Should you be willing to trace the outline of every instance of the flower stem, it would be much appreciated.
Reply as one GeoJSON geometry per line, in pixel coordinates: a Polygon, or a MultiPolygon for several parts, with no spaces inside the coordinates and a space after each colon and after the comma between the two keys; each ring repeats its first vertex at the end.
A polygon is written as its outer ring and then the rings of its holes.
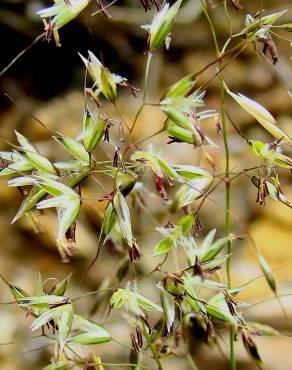
{"type": "Polygon", "coordinates": [[[144,104],[142,104],[137,112],[136,116],[135,117],[131,128],[130,129],[130,134],[132,133],[136,125],[136,123],[141,113],[144,108],[144,104]]]}
{"type": "Polygon", "coordinates": [[[153,54],[149,52],[148,51],[147,58],[145,71],[144,80],[143,98],[143,105],[145,105],[146,97],[147,93],[148,81],[150,65],[152,57],[153,54]]]}
{"type": "Polygon", "coordinates": [[[157,136],[166,130],[165,129],[163,126],[162,128],[155,132],[151,134],[151,135],[136,142],[135,141],[135,145],[136,145],[140,144],[157,136]]]}
{"type": "Polygon", "coordinates": [[[5,74],[8,69],[20,58],[29,50],[33,47],[36,43],[44,38],[46,34],[46,31],[35,38],[27,47],[17,54],[9,64],[4,68],[0,71],[0,77],[4,74],[5,74]]]}
{"type": "Polygon", "coordinates": [[[195,363],[191,355],[192,354],[188,354],[187,356],[188,362],[190,366],[191,369],[194,370],[198,370],[198,368],[195,363]]]}
{"type": "MultiPolygon", "coordinates": [[[[221,116],[221,120],[225,153],[225,234],[229,236],[231,229],[231,204],[230,171],[230,156],[228,140],[228,136],[226,124],[225,107],[225,96],[224,79],[222,71],[222,61],[220,58],[221,55],[215,29],[212,20],[209,15],[208,11],[205,5],[204,0],[200,0],[201,5],[204,13],[209,23],[211,30],[212,36],[214,41],[216,52],[218,60],[219,70],[220,71],[218,75],[220,86],[220,98],[221,116]]],[[[235,333],[234,328],[230,327],[230,370],[236,370],[236,360],[234,344],[235,340],[235,333]]],[[[229,290],[232,286],[231,281],[231,262],[230,255],[232,252],[232,246],[231,241],[227,241],[227,252],[229,256],[226,262],[226,266],[228,285],[229,290]]]]}
{"type": "Polygon", "coordinates": [[[143,332],[146,339],[149,347],[151,350],[153,357],[156,362],[159,369],[159,370],[163,370],[162,364],[161,363],[154,346],[151,339],[150,335],[149,335],[145,326],[145,323],[141,320],[143,328],[143,332]]]}
{"type": "Polygon", "coordinates": [[[152,53],[149,52],[147,55],[146,65],[145,69],[144,78],[143,97],[143,101],[135,117],[131,128],[130,129],[130,134],[132,133],[134,129],[138,119],[141,113],[144,108],[146,99],[148,83],[149,72],[151,60],[152,58],[152,53]]]}

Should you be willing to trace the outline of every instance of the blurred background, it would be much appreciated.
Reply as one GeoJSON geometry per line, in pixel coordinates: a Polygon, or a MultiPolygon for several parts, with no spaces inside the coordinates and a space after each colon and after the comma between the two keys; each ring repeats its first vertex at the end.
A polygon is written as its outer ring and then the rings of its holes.
{"type": "MultiPolygon", "coordinates": [[[[62,160],[67,155],[50,137],[49,133],[29,115],[34,115],[48,127],[74,137],[81,129],[84,104],[83,94],[84,66],[77,52],[87,56],[87,50],[94,52],[110,70],[128,78],[131,83],[138,88],[142,86],[145,60],[146,33],[139,26],[150,22],[153,16],[152,11],[145,13],[138,0],[120,0],[110,8],[111,20],[107,19],[101,14],[90,16],[96,9],[95,1],[76,19],[60,31],[62,47],[58,48],[52,43],[38,42],[21,57],[0,79],[0,122],[1,150],[8,150],[7,140],[15,143],[14,129],[20,131],[52,160],[62,160]],[[13,103],[5,94],[13,98],[13,103]]],[[[9,281],[32,293],[36,274],[40,270],[44,279],[52,277],[62,279],[73,271],[69,291],[75,296],[97,289],[121,259],[118,247],[110,245],[103,251],[102,260],[93,267],[80,284],[85,269],[95,256],[104,204],[96,200],[102,195],[94,182],[86,180],[81,189],[85,199],[77,224],[77,243],[79,250],[69,264],[62,264],[55,243],[56,225],[54,212],[34,213],[38,230],[29,218],[23,218],[14,225],[10,224],[22,200],[21,194],[14,188],[7,188],[7,179],[0,179],[0,271],[9,281]]],[[[256,203],[257,190],[247,176],[241,176],[232,184],[232,217],[233,231],[239,234],[250,234],[275,271],[279,294],[292,294],[291,209],[270,199],[264,208],[256,203]]],[[[156,103],[168,86],[185,75],[199,70],[215,59],[214,47],[208,26],[197,1],[185,1],[173,32],[170,50],[156,52],[151,66],[148,101],[156,103]]],[[[277,119],[282,128],[292,135],[292,102],[287,93],[287,86],[292,86],[291,50],[288,43],[276,38],[280,62],[274,67],[250,47],[228,66],[224,72],[226,81],[231,89],[245,94],[263,104],[277,119]]],[[[46,347],[41,339],[28,340],[31,318],[24,319],[24,312],[14,305],[0,305],[0,369],[40,369],[50,362],[52,347],[46,347]]],[[[44,30],[36,11],[51,2],[28,0],[1,0],[0,4],[1,70],[23,49],[29,45],[44,30]]],[[[279,302],[273,299],[249,309],[247,313],[250,319],[274,326],[279,332],[289,334],[266,338],[257,338],[266,370],[287,370],[292,368],[292,341],[289,336],[292,319],[292,301],[287,295],[282,301],[290,315],[290,323],[283,315],[279,302]]],[[[168,208],[153,196],[153,186],[149,180],[149,191],[144,200],[155,221],[142,211],[134,220],[135,233],[145,257],[140,264],[142,274],[154,268],[153,259],[147,259],[160,236],[155,230],[156,223],[163,225],[169,220],[166,214],[168,208]]],[[[248,237],[235,245],[232,271],[235,287],[261,274],[248,237]]],[[[171,163],[202,165],[210,169],[209,163],[201,159],[201,151],[186,144],[167,144],[167,136],[163,134],[152,140],[153,145],[171,163]]],[[[212,201],[206,201],[200,218],[204,228],[203,234],[215,227],[222,236],[224,225],[224,186],[211,195],[212,201]]],[[[241,138],[230,127],[231,167],[235,172],[259,163],[241,138]]],[[[227,98],[228,111],[236,124],[251,139],[271,140],[252,118],[227,98]]],[[[164,117],[155,107],[147,107],[137,123],[135,141],[151,134],[161,127],[164,117]]],[[[204,345],[198,345],[195,355],[199,369],[227,369],[226,358],[204,345]]],[[[248,303],[257,302],[274,296],[261,277],[245,287],[239,298],[248,303]]],[[[230,18],[235,33],[241,30],[247,13],[253,14],[260,7],[260,1],[240,0],[245,9],[237,13],[230,5],[230,18]]],[[[134,98],[125,90],[120,90],[119,107],[126,121],[131,121],[140,105],[141,97],[134,98]]],[[[221,45],[228,37],[228,26],[221,2],[215,0],[210,2],[221,45]]],[[[292,20],[292,6],[289,0],[264,0],[264,7],[269,13],[288,9],[282,20],[287,22],[292,20]]],[[[208,86],[205,99],[207,108],[219,109],[218,81],[214,79],[208,86]]],[[[217,173],[224,171],[224,150],[213,149],[208,152],[213,158],[217,173]]],[[[291,176],[287,170],[280,173],[283,192],[292,199],[291,176]]],[[[239,369],[256,369],[238,343],[239,369]]],[[[96,302],[96,298],[80,301],[77,308],[87,316],[96,302]]],[[[212,67],[199,77],[198,87],[208,83],[217,70],[212,67]]],[[[215,142],[223,148],[222,137],[216,133],[216,128],[210,126],[205,129],[215,142]]],[[[164,361],[167,369],[175,368],[188,369],[183,361],[164,361]]],[[[12,301],[5,285],[0,282],[1,302],[12,301]]],[[[110,328],[121,340],[128,341],[128,337],[124,338],[117,323],[113,321],[110,328]]],[[[91,348],[105,358],[108,353],[109,345],[91,348]]],[[[124,348],[112,344],[113,357],[119,358],[124,348]]],[[[102,143],[96,158],[112,150],[102,143]]],[[[110,105],[106,109],[110,117],[118,118],[114,109],[110,105]]],[[[97,312],[91,316],[99,322],[106,316],[97,312]]],[[[144,285],[143,292],[151,296],[151,286],[144,285]]],[[[103,179],[105,185],[111,191],[107,180],[103,179]]]]}

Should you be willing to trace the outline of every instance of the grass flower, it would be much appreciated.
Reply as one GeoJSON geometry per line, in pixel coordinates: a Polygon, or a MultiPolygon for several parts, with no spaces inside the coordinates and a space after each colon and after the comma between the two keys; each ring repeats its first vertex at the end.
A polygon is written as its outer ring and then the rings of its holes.
{"type": "Polygon", "coordinates": [[[50,38],[52,32],[57,46],[61,46],[58,30],[75,18],[83,11],[85,7],[89,4],[90,0],[54,0],[55,4],[47,8],[41,9],[36,13],[43,19],[47,33],[47,37],[50,38]]]}

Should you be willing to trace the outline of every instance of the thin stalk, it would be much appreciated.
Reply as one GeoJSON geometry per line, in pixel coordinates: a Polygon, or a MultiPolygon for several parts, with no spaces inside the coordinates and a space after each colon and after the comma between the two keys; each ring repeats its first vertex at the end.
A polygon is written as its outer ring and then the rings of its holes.
{"type": "Polygon", "coordinates": [[[286,319],[287,325],[289,330],[292,330],[292,327],[290,323],[290,318],[286,309],[282,301],[280,295],[279,297],[278,293],[275,293],[275,296],[278,302],[284,317],[286,319]]]}
{"type": "Polygon", "coordinates": [[[133,349],[132,346],[130,346],[114,338],[111,338],[112,341],[118,344],[123,347],[131,350],[133,349]]]}
{"type": "Polygon", "coordinates": [[[263,13],[264,0],[260,0],[260,5],[259,18],[261,24],[262,13],[263,13]]]}
{"type": "Polygon", "coordinates": [[[149,347],[151,350],[153,357],[156,362],[159,369],[159,370],[163,370],[163,368],[159,358],[152,342],[150,335],[149,335],[145,326],[145,323],[141,320],[143,328],[143,332],[146,339],[149,347]]]}
{"type": "MultiPolygon", "coordinates": [[[[273,35],[279,39],[279,40],[287,42],[290,46],[291,40],[289,39],[279,35],[275,32],[274,32],[271,30],[269,30],[269,33],[273,35]]],[[[280,26],[273,26],[273,28],[278,28],[282,29],[281,28],[280,26]]]]}
{"type": "MultiPolygon", "coordinates": [[[[212,83],[215,78],[219,76],[219,74],[223,72],[223,70],[227,68],[233,60],[237,58],[247,47],[247,46],[245,43],[240,50],[230,58],[230,60],[223,65],[222,68],[218,69],[218,71],[202,86],[202,90],[204,90],[212,83]]],[[[221,52],[222,54],[222,51],[221,52]]],[[[223,59],[222,60],[223,62],[223,59]]]]}
{"type": "MultiPolygon", "coordinates": [[[[3,342],[1,343],[0,341],[0,346],[13,345],[17,344],[19,342],[17,341],[12,341],[10,342],[3,342]]],[[[35,335],[37,336],[33,336],[26,339],[29,340],[40,338],[43,336],[41,335],[35,335]]]]}
{"type": "Polygon", "coordinates": [[[72,298],[71,301],[74,302],[76,301],[92,295],[96,295],[105,293],[109,291],[111,291],[117,289],[117,286],[115,286],[108,288],[104,289],[100,289],[86,293],[76,297],[72,298]]]}
{"type": "Polygon", "coordinates": [[[236,370],[237,366],[236,358],[235,347],[235,331],[234,327],[230,327],[230,369],[232,370],[236,370]]]}
{"type": "Polygon", "coordinates": [[[39,41],[44,38],[45,34],[46,36],[46,31],[38,36],[24,49],[15,57],[13,59],[7,66],[0,71],[0,78],[5,72],[19,59],[29,50],[39,41]]]}
{"type": "Polygon", "coordinates": [[[187,355],[187,359],[191,369],[194,370],[198,370],[198,368],[195,363],[192,356],[189,354],[187,355]]]}
{"type": "Polygon", "coordinates": [[[141,113],[145,106],[145,102],[146,100],[148,83],[149,71],[152,57],[152,53],[148,53],[147,56],[145,71],[144,76],[143,98],[143,100],[142,104],[139,109],[135,117],[131,128],[130,129],[130,134],[132,133],[136,125],[138,119],[141,113]]]}
{"type": "Polygon", "coordinates": [[[248,310],[257,306],[265,303],[276,299],[276,300],[283,297],[288,297],[292,296],[291,292],[286,294],[281,294],[276,296],[274,295],[271,297],[266,298],[251,304],[248,307],[244,308],[245,313],[248,310]]]}
{"type": "MultiPolygon", "coordinates": [[[[130,363],[111,363],[101,362],[99,363],[91,362],[86,364],[88,365],[86,366],[93,365],[107,366],[111,366],[128,367],[136,367],[137,365],[138,364],[130,363]]],[[[141,369],[145,369],[152,370],[152,368],[139,364],[139,366],[141,369]]]]}
{"type": "Polygon", "coordinates": [[[172,249],[174,264],[176,271],[177,272],[181,271],[180,270],[179,263],[177,255],[177,251],[176,248],[172,248],[172,249]]]}
{"type": "Polygon", "coordinates": [[[145,105],[146,97],[147,93],[148,81],[150,65],[153,53],[148,52],[147,57],[145,73],[144,80],[143,98],[143,105],[145,105]]]}
{"type": "MultiPolygon", "coordinates": [[[[228,135],[226,126],[225,105],[225,95],[224,80],[222,72],[219,73],[220,91],[221,120],[225,153],[225,176],[226,192],[226,196],[225,207],[226,205],[225,214],[225,231],[226,235],[230,234],[231,227],[230,210],[230,196],[231,194],[229,177],[230,179],[230,156],[228,140],[228,135]]],[[[210,25],[212,34],[214,40],[216,52],[218,59],[218,63],[221,71],[222,66],[222,62],[220,59],[220,55],[221,55],[214,26],[212,21],[206,8],[203,0],[200,0],[201,5],[203,10],[210,25]]],[[[227,271],[228,285],[230,289],[231,287],[230,256],[227,260],[227,271]]],[[[232,253],[231,242],[229,241],[227,245],[228,249],[228,254],[232,253]]]]}
{"type": "Polygon", "coordinates": [[[76,356],[79,360],[83,361],[83,358],[75,351],[67,344],[66,343],[66,348],[76,356]]]}
{"type": "Polygon", "coordinates": [[[137,145],[149,140],[157,136],[161,133],[165,131],[165,128],[164,127],[160,129],[149,136],[134,143],[136,144],[133,145],[137,145]]]}
{"type": "MultiPolygon", "coordinates": [[[[118,0],[113,0],[113,1],[105,6],[102,6],[102,8],[95,12],[90,15],[93,16],[94,16],[102,12],[103,12],[110,7],[115,4],[118,0]]],[[[111,16],[112,15],[109,15],[109,19],[111,16]]]]}
{"type": "MultiPolygon", "coordinates": [[[[225,107],[225,97],[224,78],[221,70],[222,68],[222,61],[220,57],[222,53],[220,51],[215,29],[212,21],[210,17],[207,9],[203,0],[200,0],[201,5],[204,13],[209,23],[211,30],[212,36],[214,41],[218,62],[220,72],[218,76],[220,85],[220,96],[221,118],[225,155],[225,200],[225,234],[229,235],[231,231],[231,205],[230,170],[230,156],[228,140],[228,136],[226,124],[225,107]]],[[[234,344],[235,340],[235,332],[233,326],[230,329],[230,370],[236,370],[237,367],[236,360],[234,344]]],[[[229,290],[232,286],[231,277],[231,261],[230,257],[232,252],[232,246],[231,241],[227,241],[227,250],[228,256],[226,263],[226,267],[228,284],[229,290]]]]}
{"type": "Polygon", "coordinates": [[[223,2],[224,10],[228,24],[229,28],[229,33],[231,39],[232,37],[232,33],[233,35],[232,29],[232,25],[230,17],[228,12],[228,8],[227,1],[225,0],[223,2]]]}
{"type": "Polygon", "coordinates": [[[163,265],[166,261],[168,257],[168,253],[167,253],[162,261],[157,264],[157,265],[154,269],[147,273],[139,279],[139,283],[140,282],[146,279],[150,276],[156,272],[162,272],[161,269],[163,265]]]}
{"type": "Polygon", "coordinates": [[[124,119],[116,103],[114,101],[113,104],[122,122],[129,132],[132,132],[129,130],[131,130],[130,128],[124,119]]]}
{"type": "Polygon", "coordinates": [[[21,352],[15,356],[23,358],[23,356],[34,352],[39,351],[52,346],[56,344],[53,343],[49,343],[51,344],[48,344],[34,348],[33,349],[21,352]]]}
{"type": "MultiPolygon", "coordinates": [[[[250,284],[254,282],[259,279],[265,278],[265,274],[263,273],[261,274],[256,276],[252,278],[243,284],[236,288],[241,290],[250,284]]],[[[271,270],[271,274],[272,272],[273,274],[278,271],[289,266],[292,263],[287,263],[285,264],[280,266],[276,268],[271,270]]]]}

